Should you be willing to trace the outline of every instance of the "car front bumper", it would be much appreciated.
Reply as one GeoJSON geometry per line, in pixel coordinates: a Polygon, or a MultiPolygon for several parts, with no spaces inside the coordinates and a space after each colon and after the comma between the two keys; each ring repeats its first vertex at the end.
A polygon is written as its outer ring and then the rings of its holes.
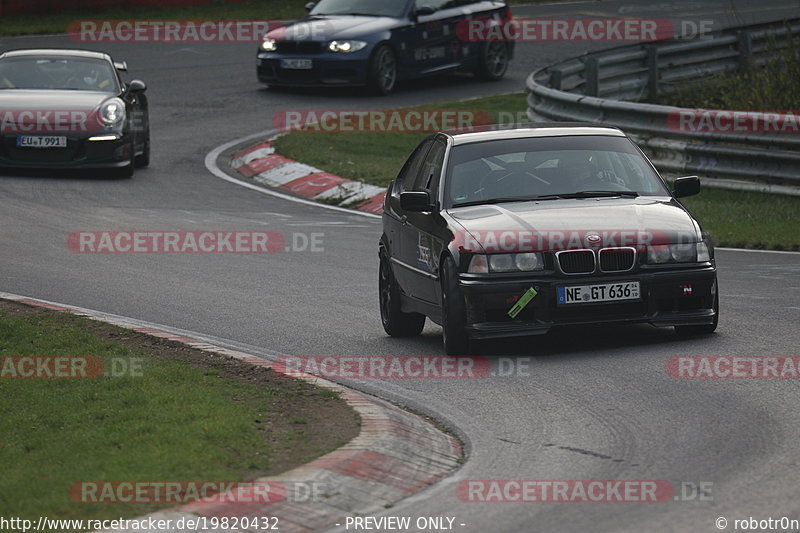
{"type": "Polygon", "coordinates": [[[545,333],[555,326],[612,323],[649,323],[656,326],[712,325],[717,312],[714,305],[717,290],[716,271],[712,265],[688,269],[651,270],[613,276],[576,276],[567,278],[535,277],[504,279],[482,279],[460,275],[460,285],[467,307],[467,330],[472,338],[491,338],[521,336],[545,333]],[[640,285],[640,299],[633,301],[590,303],[557,304],[557,286],[639,281],[640,285]],[[517,299],[532,287],[538,293],[514,319],[507,314],[517,299]]]}
{"type": "Polygon", "coordinates": [[[366,49],[352,54],[339,54],[333,53],[313,54],[308,56],[288,55],[260,52],[257,57],[257,74],[259,81],[272,85],[287,86],[357,86],[366,85],[368,81],[369,59],[369,54],[366,49]],[[310,59],[312,63],[312,69],[288,69],[281,66],[282,59],[310,59]]]}
{"type": "Polygon", "coordinates": [[[63,169],[120,168],[130,163],[133,146],[131,135],[124,135],[114,140],[100,140],[90,141],[87,137],[67,136],[67,148],[21,148],[16,146],[17,135],[8,135],[0,136],[0,168],[63,169]]]}

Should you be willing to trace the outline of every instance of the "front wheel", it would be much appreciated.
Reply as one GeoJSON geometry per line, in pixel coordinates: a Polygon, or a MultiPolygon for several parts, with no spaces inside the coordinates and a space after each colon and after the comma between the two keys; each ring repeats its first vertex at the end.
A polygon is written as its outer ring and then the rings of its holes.
{"type": "Polygon", "coordinates": [[[446,354],[451,355],[464,355],[469,351],[470,340],[465,329],[466,323],[466,308],[465,301],[460,289],[456,267],[452,258],[447,257],[442,264],[441,272],[442,294],[442,317],[443,341],[446,354]]]}
{"type": "Polygon", "coordinates": [[[487,81],[495,81],[501,79],[505,74],[507,70],[510,58],[509,47],[504,41],[489,41],[483,45],[480,53],[479,64],[478,68],[475,73],[479,79],[487,81]]]}
{"type": "Polygon", "coordinates": [[[425,322],[425,316],[418,313],[406,313],[401,310],[400,290],[394,277],[388,259],[381,253],[379,275],[379,298],[381,319],[383,327],[387,334],[394,337],[404,337],[417,336],[422,332],[425,322]]]}
{"type": "Polygon", "coordinates": [[[380,95],[386,95],[392,92],[395,86],[397,79],[397,61],[394,53],[389,46],[384,44],[377,47],[373,53],[370,62],[368,77],[368,87],[371,92],[380,95]]]}

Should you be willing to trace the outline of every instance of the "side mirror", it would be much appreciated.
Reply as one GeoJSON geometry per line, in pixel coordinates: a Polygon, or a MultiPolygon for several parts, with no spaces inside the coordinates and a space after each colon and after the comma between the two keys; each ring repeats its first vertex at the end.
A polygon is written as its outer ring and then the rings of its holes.
{"type": "Polygon", "coordinates": [[[414,10],[412,17],[413,21],[416,22],[420,16],[428,16],[433,14],[437,11],[435,9],[429,6],[422,6],[414,10]]]}
{"type": "Polygon", "coordinates": [[[700,179],[696,176],[690,176],[688,177],[682,177],[675,180],[673,187],[673,195],[677,198],[687,197],[698,194],[700,191],[700,179]]]}
{"type": "Polygon", "coordinates": [[[404,211],[417,212],[431,211],[433,207],[428,193],[423,191],[421,192],[414,191],[412,192],[404,192],[400,194],[400,206],[404,211]]]}
{"type": "Polygon", "coordinates": [[[136,79],[131,81],[128,85],[128,92],[132,93],[143,92],[147,89],[146,83],[140,80],[136,79]]]}
{"type": "Polygon", "coordinates": [[[309,2],[304,5],[305,9],[310,12],[315,6],[316,8],[316,3],[314,2],[309,2]]]}

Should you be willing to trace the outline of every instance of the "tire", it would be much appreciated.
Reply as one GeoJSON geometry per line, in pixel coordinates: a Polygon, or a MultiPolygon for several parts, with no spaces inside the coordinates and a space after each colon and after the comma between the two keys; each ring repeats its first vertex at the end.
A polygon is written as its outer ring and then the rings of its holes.
{"type": "Polygon", "coordinates": [[[480,54],[479,66],[475,73],[478,79],[486,81],[496,81],[504,77],[508,67],[509,61],[509,49],[507,44],[502,41],[490,41],[483,44],[480,54]]]}
{"type": "Polygon", "coordinates": [[[712,334],[717,329],[719,314],[719,297],[717,292],[715,297],[714,308],[715,312],[715,316],[712,324],[706,325],[680,326],[675,326],[675,331],[677,335],[685,337],[712,334]]]}
{"type": "Polygon", "coordinates": [[[147,167],[150,163],[150,136],[148,131],[145,136],[144,147],[143,153],[135,157],[135,166],[138,168],[147,167]]]}
{"type": "Polygon", "coordinates": [[[126,166],[118,168],[113,169],[113,177],[120,179],[131,179],[134,173],[135,163],[135,157],[133,154],[133,145],[131,148],[131,157],[129,162],[126,166]]]}
{"type": "Polygon", "coordinates": [[[458,277],[454,261],[450,256],[443,261],[441,271],[442,293],[442,323],[444,348],[447,355],[464,355],[470,350],[470,340],[465,330],[466,322],[466,305],[458,283],[458,277]]]}
{"type": "Polygon", "coordinates": [[[379,300],[382,325],[387,334],[393,337],[409,337],[419,335],[423,330],[426,316],[418,313],[406,313],[401,310],[401,296],[399,287],[394,277],[388,260],[385,255],[381,252],[379,274],[379,300]]]}
{"type": "Polygon", "coordinates": [[[370,59],[368,78],[368,88],[370,92],[379,95],[386,95],[392,92],[395,86],[397,79],[397,63],[395,55],[391,48],[387,45],[383,44],[378,46],[374,51],[370,59]]]}

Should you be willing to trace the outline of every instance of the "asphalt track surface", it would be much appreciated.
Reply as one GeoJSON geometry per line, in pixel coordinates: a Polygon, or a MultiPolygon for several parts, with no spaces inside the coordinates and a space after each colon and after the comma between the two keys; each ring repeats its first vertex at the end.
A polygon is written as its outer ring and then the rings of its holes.
{"type": "MultiPolygon", "coordinates": [[[[406,85],[390,98],[374,98],[349,90],[270,91],[255,82],[253,44],[79,44],[83,47],[106,50],[129,63],[131,76],[148,82],[154,151],[152,165],[127,182],[72,175],[50,176],[6,173],[0,177],[0,290],[118,314],[200,334],[224,344],[266,355],[443,355],[440,328],[429,325],[419,339],[390,339],[382,332],[377,304],[377,248],[380,220],[290,202],[257,193],[216,178],[204,165],[205,156],[217,146],[271,127],[273,112],[286,109],[374,109],[519,91],[533,69],[608,43],[544,43],[520,45],[508,77],[499,83],[480,83],[460,74],[406,85]],[[324,251],[266,254],[74,254],[65,245],[69,232],[86,230],[272,230],[286,235],[322,233],[324,251]]],[[[512,375],[475,379],[349,380],[347,384],[432,415],[463,438],[468,456],[464,466],[453,475],[383,513],[392,516],[454,516],[458,531],[718,531],[714,520],[748,518],[800,518],[796,478],[800,461],[800,395],[794,380],[678,380],[665,373],[666,360],[676,355],[800,355],[800,255],[718,250],[722,317],[717,335],[679,340],[670,330],[641,327],[593,328],[507,342],[484,343],[483,350],[496,364],[508,357],[519,365],[512,375]],[[712,501],[673,501],[662,503],[465,503],[455,497],[456,482],[469,479],[588,480],[631,479],[713,484],[712,501]]],[[[630,16],[713,21],[714,28],[797,15],[800,2],[598,2],[515,8],[517,16],[630,16]]],[[[77,45],[64,36],[0,39],[0,48],[77,45]]]]}

